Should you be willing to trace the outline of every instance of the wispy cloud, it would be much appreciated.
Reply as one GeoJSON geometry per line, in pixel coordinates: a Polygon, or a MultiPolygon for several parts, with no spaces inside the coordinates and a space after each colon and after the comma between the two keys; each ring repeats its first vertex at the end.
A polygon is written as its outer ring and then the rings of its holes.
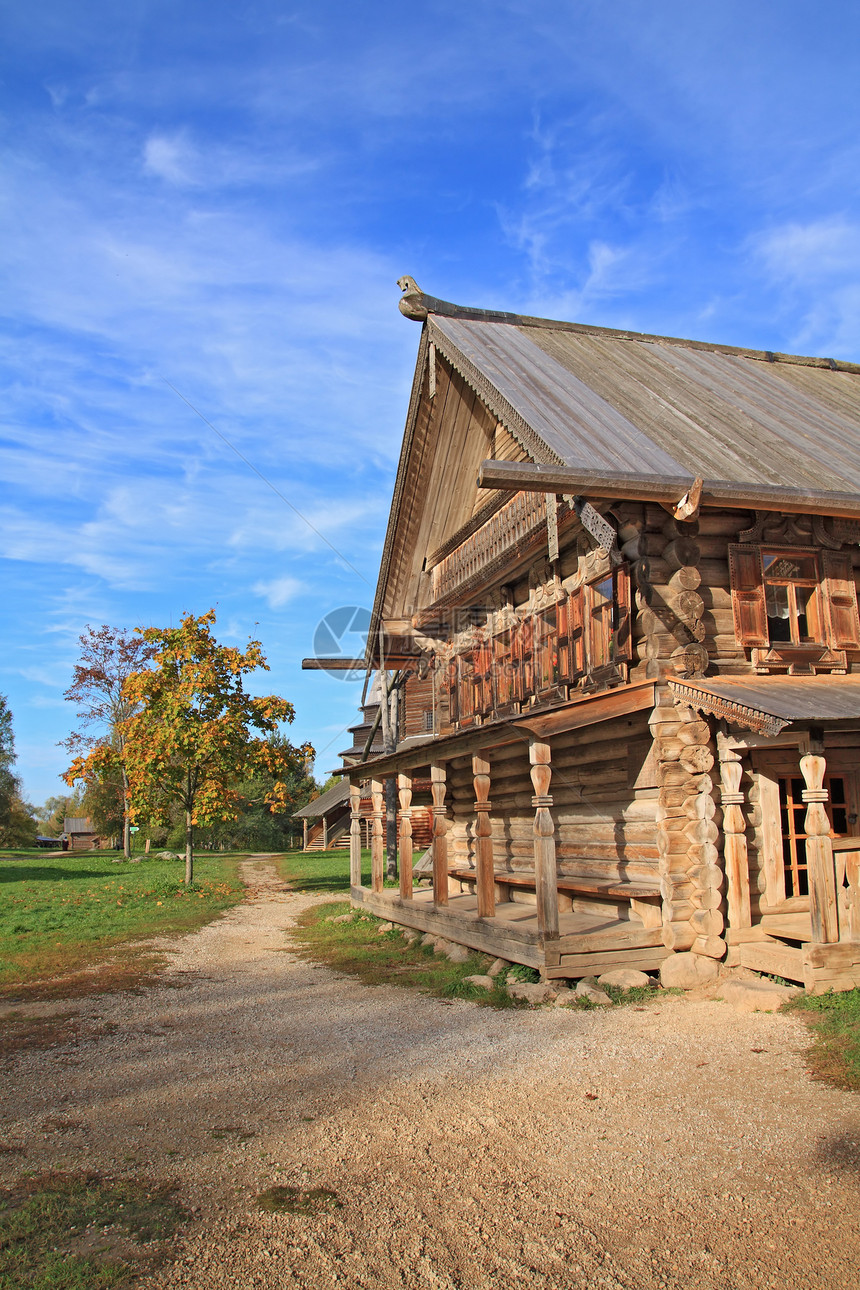
{"type": "Polygon", "coordinates": [[[259,581],[254,584],[252,589],[254,594],[266,600],[270,608],[275,609],[281,608],[304,591],[304,584],[299,580],[288,575],[268,581],[259,581]]]}

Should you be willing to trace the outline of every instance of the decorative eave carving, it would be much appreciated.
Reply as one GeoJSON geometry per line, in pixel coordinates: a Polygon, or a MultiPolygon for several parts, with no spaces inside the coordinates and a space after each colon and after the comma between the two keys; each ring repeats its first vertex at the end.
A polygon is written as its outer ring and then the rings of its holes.
{"type": "Polygon", "coordinates": [[[711,715],[724,719],[728,722],[767,736],[777,736],[790,722],[746,705],[706,693],[681,681],[669,680],[669,687],[675,698],[676,703],[686,705],[705,715],[711,715]]]}

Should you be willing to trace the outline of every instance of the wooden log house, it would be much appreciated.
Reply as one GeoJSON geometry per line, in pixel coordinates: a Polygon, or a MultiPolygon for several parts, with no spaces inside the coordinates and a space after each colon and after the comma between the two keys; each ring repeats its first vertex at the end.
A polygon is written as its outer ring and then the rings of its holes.
{"type": "Polygon", "coordinates": [[[672,952],[687,951],[789,978],[816,992],[860,986],[860,625],[856,589],[860,552],[860,366],[458,307],[423,294],[404,278],[401,311],[422,324],[418,357],[370,631],[368,665],[411,669],[404,691],[407,736],[394,752],[350,769],[352,903],[396,922],[537,968],[548,978],[577,978],[621,965],[653,971],[672,952]],[[430,783],[434,856],[432,890],[412,889],[411,805],[416,777],[430,783]],[[384,780],[395,777],[400,801],[400,890],[383,890],[382,808],[384,780]],[[361,885],[361,785],[370,779],[372,882],[361,885]]]}

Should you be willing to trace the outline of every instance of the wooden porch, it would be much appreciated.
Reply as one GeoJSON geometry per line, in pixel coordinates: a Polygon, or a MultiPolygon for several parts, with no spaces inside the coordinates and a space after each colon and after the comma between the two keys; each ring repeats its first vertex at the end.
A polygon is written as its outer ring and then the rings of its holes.
{"type": "Polygon", "coordinates": [[[599,974],[612,968],[627,967],[645,971],[655,971],[669,953],[662,943],[661,928],[646,928],[641,922],[580,913],[560,913],[558,936],[551,940],[541,938],[536,907],[507,901],[496,906],[492,919],[479,915],[477,895],[463,893],[449,896],[446,906],[436,906],[431,889],[419,889],[406,901],[393,891],[372,892],[365,888],[354,888],[350,894],[354,904],[400,925],[448,939],[472,949],[535,968],[548,978],[572,978],[599,974]]]}

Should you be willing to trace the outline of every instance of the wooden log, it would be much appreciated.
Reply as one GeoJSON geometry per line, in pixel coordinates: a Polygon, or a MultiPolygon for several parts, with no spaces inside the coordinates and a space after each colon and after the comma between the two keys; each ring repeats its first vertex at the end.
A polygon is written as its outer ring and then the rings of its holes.
{"type": "Polygon", "coordinates": [[[472,759],[476,819],[475,826],[475,855],[477,875],[477,887],[478,917],[491,918],[494,913],[494,862],[491,824],[489,818],[491,807],[489,800],[490,780],[490,764],[486,757],[476,754],[472,759]]]}
{"type": "Polygon", "coordinates": [[[549,792],[552,775],[550,744],[532,738],[529,745],[530,772],[534,793],[534,856],[538,925],[542,942],[558,938],[559,921],[555,834],[551,812],[552,798],[549,792]]]}
{"type": "Polygon", "coordinates": [[[667,544],[663,550],[661,557],[671,569],[676,570],[684,566],[694,566],[698,564],[701,557],[700,547],[696,539],[679,536],[667,544]]]}
{"type": "Polygon", "coordinates": [[[720,960],[725,956],[727,948],[726,942],[718,936],[698,936],[692,942],[690,949],[698,954],[720,960]]]}
{"type": "Polygon", "coordinates": [[[806,834],[806,849],[813,942],[826,943],[836,942],[839,938],[838,913],[835,869],[830,834],[830,826],[824,805],[828,798],[828,791],[822,786],[827,763],[823,756],[808,754],[800,759],[800,768],[806,786],[801,796],[807,805],[804,827],[806,834]]]}
{"type": "Polygon", "coordinates": [[[413,890],[413,871],[412,803],[413,789],[413,781],[410,773],[402,772],[398,774],[398,792],[400,811],[400,826],[398,843],[399,859],[399,887],[401,900],[411,899],[413,890]]]}
{"type": "Polygon", "coordinates": [[[677,952],[681,952],[690,948],[697,937],[688,921],[664,922],[662,930],[662,941],[667,950],[673,950],[677,952]]]}
{"type": "Polygon", "coordinates": [[[371,863],[371,889],[373,893],[381,893],[383,889],[383,800],[384,786],[383,781],[376,779],[371,779],[372,820],[371,863]]]}
{"type": "Polygon", "coordinates": [[[703,745],[690,745],[681,751],[678,760],[683,768],[691,775],[710,772],[714,764],[714,756],[710,749],[703,745]]]}
{"type": "Polygon", "coordinates": [[[362,853],[361,838],[361,790],[359,784],[350,782],[350,888],[357,888],[361,886],[362,875],[361,870],[362,853]]]}
{"type": "Polygon", "coordinates": [[[690,918],[690,922],[697,936],[709,937],[711,936],[720,937],[724,929],[724,920],[721,912],[717,909],[702,909],[693,913],[690,918]]]}

